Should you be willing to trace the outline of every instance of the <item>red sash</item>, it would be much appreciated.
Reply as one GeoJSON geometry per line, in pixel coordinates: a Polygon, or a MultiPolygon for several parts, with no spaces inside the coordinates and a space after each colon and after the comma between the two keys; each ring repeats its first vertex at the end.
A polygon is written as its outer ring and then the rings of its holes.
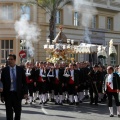
{"type": "Polygon", "coordinates": [[[56,78],[55,80],[55,84],[59,84],[59,80],[56,78]]]}
{"type": "Polygon", "coordinates": [[[74,84],[74,79],[73,81],[72,77],[70,77],[69,84],[74,84]]]}
{"type": "Polygon", "coordinates": [[[43,82],[43,80],[41,76],[40,77],[39,75],[38,82],[43,82]]]}
{"type": "Polygon", "coordinates": [[[28,84],[33,82],[33,80],[30,80],[28,76],[26,76],[26,81],[28,84]]]}
{"type": "Polygon", "coordinates": [[[110,84],[112,84],[107,82],[107,91],[110,92],[117,92],[116,88],[115,90],[111,89],[110,84]]]}

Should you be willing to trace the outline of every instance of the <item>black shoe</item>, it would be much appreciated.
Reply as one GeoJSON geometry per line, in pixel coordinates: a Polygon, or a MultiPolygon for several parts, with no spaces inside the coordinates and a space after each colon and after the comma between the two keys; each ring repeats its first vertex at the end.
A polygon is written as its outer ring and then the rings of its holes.
{"type": "Polygon", "coordinates": [[[39,97],[37,97],[36,100],[39,100],[39,97]]]}
{"type": "Polygon", "coordinates": [[[43,102],[43,105],[47,104],[45,103],[47,102],[43,102]]]}
{"type": "Polygon", "coordinates": [[[93,104],[97,106],[98,106],[98,103],[93,104]]]}
{"type": "Polygon", "coordinates": [[[35,103],[36,103],[36,100],[32,101],[35,103]]]}
{"type": "Polygon", "coordinates": [[[89,95],[87,95],[86,94],[85,99],[89,99],[89,95]]]}
{"type": "Polygon", "coordinates": [[[98,101],[98,103],[101,103],[103,101],[98,101]]]}
{"type": "Polygon", "coordinates": [[[80,100],[79,103],[82,103],[82,100],[80,100]]]}
{"type": "Polygon", "coordinates": [[[25,104],[28,104],[28,102],[25,102],[25,104]]]}
{"type": "Polygon", "coordinates": [[[120,114],[116,115],[119,117],[120,117],[120,114]]]}
{"type": "Polygon", "coordinates": [[[79,102],[75,102],[75,105],[78,106],[79,104],[79,102]]]}
{"type": "Polygon", "coordinates": [[[63,103],[59,103],[59,105],[63,105],[63,103]]]}
{"type": "Polygon", "coordinates": [[[55,105],[59,105],[56,101],[55,104],[55,105]]]}
{"type": "Polygon", "coordinates": [[[51,99],[51,102],[54,102],[54,99],[51,99]]]}
{"type": "Polygon", "coordinates": [[[73,102],[70,102],[69,105],[73,105],[73,102]]]}
{"type": "Polygon", "coordinates": [[[88,104],[93,105],[93,102],[91,102],[88,104]]]}
{"type": "Polygon", "coordinates": [[[114,115],[112,114],[110,114],[110,117],[114,117],[114,115]]]}
{"type": "Polygon", "coordinates": [[[30,102],[30,105],[32,105],[32,102],[30,102]]]}
{"type": "Polygon", "coordinates": [[[43,103],[41,102],[38,104],[41,105],[43,103]]]}
{"type": "Polygon", "coordinates": [[[64,103],[65,103],[65,100],[61,101],[64,103]]]}

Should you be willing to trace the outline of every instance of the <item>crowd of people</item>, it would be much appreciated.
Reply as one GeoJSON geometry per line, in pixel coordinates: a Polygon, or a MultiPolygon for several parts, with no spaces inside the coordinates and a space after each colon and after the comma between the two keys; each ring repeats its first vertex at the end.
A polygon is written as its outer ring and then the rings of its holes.
{"type": "Polygon", "coordinates": [[[26,100],[25,104],[31,104],[36,103],[36,100],[38,100],[40,105],[41,104],[45,105],[49,101],[54,102],[56,106],[57,105],[62,105],[66,104],[73,105],[78,105],[82,103],[86,99],[90,98],[90,105],[94,105],[98,106],[98,103],[105,102],[107,99],[110,113],[110,117],[113,117],[112,96],[114,96],[116,105],[117,107],[117,114],[119,118],[120,116],[120,103],[119,99],[120,85],[120,77],[119,79],[120,73],[120,68],[119,66],[115,66],[114,68],[111,66],[106,67],[101,65],[95,64],[95,65],[91,67],[89,62],[77,62],[68,64],[64,63],[59,63],[41,62],[37,62],[34,64],[30,62],[26,62],[25,65],[20,65],[24,70],[25,76],[26,74],[26,81],[28,89],[28,98],[26,98],[26,100]]]}

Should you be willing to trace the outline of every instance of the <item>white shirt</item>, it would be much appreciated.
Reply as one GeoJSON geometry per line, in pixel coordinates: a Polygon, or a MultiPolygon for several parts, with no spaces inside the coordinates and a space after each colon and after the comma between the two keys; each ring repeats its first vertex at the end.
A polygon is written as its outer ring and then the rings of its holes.
{"type": "Polygon", "coordinates": [[[105,84],[109,83],[108,84],[111,89],[113,89],[113,73],[111,74],[109,74],[106,79],[108,79],[106,81],[107,83],[105,84]]]}
{"type": "Polygon", "coordinates": [[[30,69],[28,68],[27,67],[26,73],[30,73],[30,69]]]}
{"type": "Polygon", "coordinates": [[[40,71],[39,76],[42,76],[43,74],[43,69],[40,68],[40,71]]]}
{"type": "Polygon", "coordinates": [[[59,78],[58,75],[59,69],[55,69],[56,75],[57,80],[59,78]]]}
{"type": "Polygon", "coordinates": [[[72,79],[73,81],[74,79],[74,70],[70,70],[71,75],[72,79]]]}

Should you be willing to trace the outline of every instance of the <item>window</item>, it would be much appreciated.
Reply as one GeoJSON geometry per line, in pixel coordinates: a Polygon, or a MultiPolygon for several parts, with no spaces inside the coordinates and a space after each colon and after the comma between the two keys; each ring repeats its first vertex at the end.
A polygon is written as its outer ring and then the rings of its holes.
{"type": "Polygon", "coordinates": [[[8,55],[8,54],[13,53],[13,40],[1,40],[1,63],[4,63],[5,62],[8,55]]]}
{"type": "Polygon", "coordinates": [[[74,26],[79,26],[80,19],[79,14],[78,12],[74,12],[74,26]]]}
{"type": "Polygon", "coordinates": [[[111,65],[115,65],[116,63],[116,58],[115,57],[111,57],[111,65]]]}
{"type": "Polygon", "coordinates": [[[92,28],[97,28],[98,18],[96,15],[94,15],[92,21],[92,28]]]}
{"type": "Polygon", "coordinates": [[[30,19],[31,16],[30,15],[30,7],[28,6],[22,5],[21,8],[21,19],[31,20],[30,19]]]}
{"type": "Polygon", "coordinates": [[[13,11],[14,13],[13,9],[13,5],[11,4],[9,4],[7,5],[4,4],[0,6],[0,14],[1,12],[0,19],[3,20],[13,20],[13,11]]]}
{"type": "Polygon", "coordinates": [[[61,22],[61,10],[57,10],[56,15],[56,24],[60,24],[61,22]]]}
{"type": "Polygon", "coordinates": [[[107,28],[108,30],[112,30],[113,28],[113,18],[108,17],[107,20],[107,28]]]}

